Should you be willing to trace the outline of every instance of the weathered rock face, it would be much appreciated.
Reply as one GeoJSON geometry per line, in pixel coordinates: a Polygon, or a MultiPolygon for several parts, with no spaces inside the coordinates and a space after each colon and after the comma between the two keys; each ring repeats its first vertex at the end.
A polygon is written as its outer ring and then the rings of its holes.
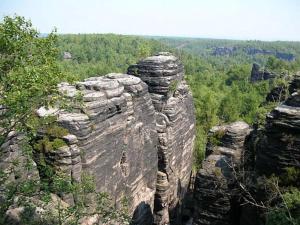
{"type": "Polygon", "coordinates": [[[300,74],[296,74],[293,78],[293,79],[290,84],[289,87],[289,93],[291,94],[300,90],[300,74]]]}
{"type": "MultiPolygon", "coordinates": [[[[56,115],[58,125],[66,129],[66,133],[60,137],[64,141],[63,145],[52,151],[45,151],[42,162],[63,173],[70,182],[81,182],[82,177],[86,174],[93,176],[95,181],[97,191],[108,192],[114,199],[117,206],[125,196],[129,201],[129,211],[133,216],[133,224],[140,225],[165,224],[176,223],[181,204],[188,187],[193,162],[192,158],[195,135],[195,123],[194,108],[191,94],[183,78],[184,73],[182,64],[177,58],[166,52],[155,56],[149,57],[130,67],[127,72],[136,75],[120,74],[111,74],[101,77],[93,77],[72,85],[65,83],[59,84],[59,89],[72,103],[77,102],[71,109],[65,110],[40,108],[36,113],[41,117],[56,115]]],[[[9,169],[8,161],[12,161],[21,155],[19,144],[20,139],[18,135],[12,134],[0,149],[5,155],[1,155],[0,168],[9,169]]],[[[23,180],[34,175],[39,182],[39,157],[33,157],[38,166],[34,168],[35,174],[21,172],[23,180]]],[[[77,198],[71,194],[56,193],[68,205],[73,205],[77,198]]],[[[38,138],[42,139],[48,133],[41,129],[38,138]]],[[[93,196],[87,196],[91,201],[91,210],[93,206],[93,196]]],[[[90,222],[97,218],[82,218],[90,222]]],[[[17,212],[19,208],[11,208],[17,212]]],[[[12,180],[17,176],[13,174],[12,180]]]]}
{"type": "Polygon", "coordinates": [[[276,74],[273,73],[266,70],[260,70],[260,66],[258,64],[254,63],[252,67],[251,75],[250,80],[251,82],[255,82],[264,80],[268,80],[276,77],[276,74]]]}
{"type": "Polygon", "coordinates": [[[252,81],[250,82],[260,81],[258,80],[263,80],[263,75],[260,70],[260,68],[258,64],[254,63],[252,67],[251,76],[250,80],[252,81]]]}
{"type": "Polygon", "coordinates": [[[152,224],[151,218],[146,218],[143,216],[153,209],[154,196],[156,188],[157,164],[157,148],[158,138],[155,121],[155,111],[148,90],[148,86],[140,79],[136,77],[124,74],[109,74],[103,77],[95,77],[87,79],[74,85],[62,84],[60,90],[72,98],[81,92],[83,100],[83,106],[79,109],[74,109],[72,113],[66,112],[60,112],[58,115],[58,121],[60,125],[68,130],[70,134],[66,138],[70,144],[64,150],[69,160],[62,162],[69,166],[68,170],[73,179],[80,180],[81,174],[86,173],[92,175],[95,179],[97,190],[107,192],[113,196],[117,202],[126,196],[130,200],[131,212],[135,211],[135,224],[152,224]],[[75,156],[78,151],[82,153],[75,156]]]}
{"type": "Polygon", "coordinates": [[[287,98],[288,94],[286,88],[283,86],[278,86],[274,88],[267,94],[266,99],[267,102],[278,102],[283,101],[287,98]]]}
{"type": "Polygon", "coordinates": [[[268,114],[267,119],[267,123],[265,127],[264,138],[260,140],[260,142],[258,145],[258,150],[256,164],[256,168],[259,174],[269,175],[273,173],[276,174],[280,174],[287,167],[294,167],[300,169],[300,135],[300,98],[299,94],[295,91],[286,101],[275,108],[272,112],[268,114]]]}
{"type": "Polygon", "coordinates": [[[183,66],[177,58],[167,53],[159,53],[158,55],[146,58],[128,69],[128,74],[134,74],[139,77],[148,84],[149,90],[156,113],[156,127],[158,135],[158,171],[155,199],[154,214],[155,212],[155,224],[163,224],[176,223],[177,215],[180,208],[180,201],[185,194],[189,183],[192,164],[192,155],[195,136],[195,123],[194,108],[191,94],[183,78],[183,66]]]}
{"type": "Polygon", "coordinates": [[[236,207],[239,196],[235,187],[236,186],[234,172],[238,168],[241,163],[241,157],[243,153],[244,143],[247,136],[251,130],[247,123],[241,122],[236,122],[231,124],[223,126],[217,126],[212,128],[209,133],[209,142],[207,145],[206,154],[206,158],[196,176],[194,193],[195,203],[195,207],[194,220],[193,224],[198,225],[208,225],[212,224],[219,225],[234,224],[234,219],[240,219],[236,214],[236,207]]]}
{"type": "MultiPolygon", "coordinates": [[[[16,132],[12,131],[8,135],[5,141],[0,147],[1,154],[0,159],[0,169],[3,173],[2,175],[6,177],[5,182],[7,183],[14,182],[18,184],[22,183],[22,182],[30,180],[38,182],[39,180],[39,174],[36,165],[34,161],[30,159],[26,153],[26,151],[22,150],[22,141],[24,137],[16,132]]],[[[1,181],[0,190],[0,203],[1,199],[5,186],[1,181]]]]}
{"type": "MultiPolygon", "coordinates": [[[[132,74],[140,77],[149,87],[149,91],[152,95],[157,94],[157,95],[166,96],[173,91],[173,92],[176,90],[171,90],[172,88],[176,89],[176,86],[182,81],[184,72],[183,66],[179,60],[174,56],[169,53],[162,52],[155,56],[152,56],[140,61],[138,64],[130,66],[128,69],[128,74],[132,74]]],[[[160,99],[157,100],[161,103],[160,99]]]]}
{"type": "Polygon", "coordinates": [[[285,60],[288,61],[293,61],[296,59],[295,55],[288,53],[281,52],[264,49],[260,49],[251,47],[244,47],[242,48],[234,46],[235,47],[215,47],[213,50],[212,55],[219,56],[229,56],[233,55],[236,51],[241,50],[247,54],[250,55],[262,54],[263,55],[272,55],[279,59],[285,60]]]}

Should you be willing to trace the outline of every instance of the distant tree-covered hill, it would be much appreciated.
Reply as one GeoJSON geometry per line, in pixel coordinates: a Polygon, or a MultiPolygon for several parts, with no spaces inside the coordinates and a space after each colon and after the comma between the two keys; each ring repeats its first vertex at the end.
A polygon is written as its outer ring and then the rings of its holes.
{"type": "Polygon", "coordinates": [[[217,58],[220,63],[225,62],[229,63],[240,62],[247,63],[256,62],[261,64],[265,64],[269,56],[273,56],[279,59],[287,61],[292,61],[299,60],[300,54],[300,42],[293,42],[277,41],[273,42],[257,41],[245,41],[233,40],[211,39],[189,38],[184,38],[152,37],[156,40],[158,40],[167,45],[173,48],[180,49],[184,50],[196,55],[203,57],[212,62],[217,58]]]}
{"type": "Polygon", "coordinates": [[[158,41],[154,40],[147,40],[141,37],[109,34],[80,34],[76,35],[59,35],[58,41],[59,57],[63,71],[70,72],[77,77],[81,79],[91,76],[102,75],[112,72],[126,72],[128,66],[134,63],[139,59],[155,53],[156,52],[167,50],[171,48],[158,41]],[[68,57],[64,57],[67,53],[68,57]]]}

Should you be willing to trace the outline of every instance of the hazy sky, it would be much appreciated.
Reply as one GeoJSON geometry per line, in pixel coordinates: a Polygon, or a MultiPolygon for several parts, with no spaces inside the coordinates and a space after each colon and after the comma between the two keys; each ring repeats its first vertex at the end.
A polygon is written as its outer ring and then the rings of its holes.
{"type": "Polygon", "coordinates": [[[176,36],[204,37],[217,38],[249,39],[272,40],[295,40],[300,41],[300,0],[0,0],[0,16],[17,14],[31,19],[35,27],[42,33],[47,33],[51,31],[54,26],[58,28],[58,33],[108,33],[153,35],[176,36]]]}

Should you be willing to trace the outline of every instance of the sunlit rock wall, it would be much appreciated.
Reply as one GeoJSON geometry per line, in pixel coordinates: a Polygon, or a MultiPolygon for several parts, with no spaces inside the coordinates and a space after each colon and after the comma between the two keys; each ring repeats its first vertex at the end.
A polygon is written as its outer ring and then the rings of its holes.
{"type": "Polygon", "coordinates": [[[128,74],[133,74],[141,78],[148,85],[149,90],[156,113],[156,127],[158,135],[158,170],[155,200],[154,213],[155,224],[177,224],[179,217],[181,202],[186,192],[189,183],[193,160],[192,159],[195,136],[195,122],[194,107],[192,97],[188,87],[183,79],[184,71],[183,66],[177,58],[167,53],[159,53],[159,54],[142,60],[128,69],[128,74]]]}

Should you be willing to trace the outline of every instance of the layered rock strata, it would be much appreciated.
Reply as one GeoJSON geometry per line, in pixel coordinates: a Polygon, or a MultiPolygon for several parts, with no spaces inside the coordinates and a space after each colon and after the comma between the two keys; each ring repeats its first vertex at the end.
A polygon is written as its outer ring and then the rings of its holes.
{"type": "Polygon", "coordinates": [[[128,74],[133,74],[139,77],[148,85],[150,94],[156,113],[156,128],[158,135],[158,171],[155,199],[154,212],[155,224],[174,224],[178,222],[178,215],[180,210],[181,202],[188,188],[192,166],[192,155],[195,136],[195,122],[194,109],[192,97],[188,87],[183,79],[184,71],[183,66],[177,58],[167,53],[159,53],[158,55],[147,58],[128,68],[128,74]]]}
{"type": "MultiPolygon", "coordinates": [[[[96,191],[109,193],[114,199],[117,206],[125,196],[129,201],[129,212],[133,217],[132,224],[141,225],[164,224],[176,223],[182,200],[188,187],[192,165],[193,146],[195,137],[195,120],[192,96],[183,78],[184,72],[181,62],[175,57],[166,52],[158,55],[146,58],[128,69],[128,73],[133,75],[112,73],[101,77],[92,77],[76,84],[60,83],[59,88],[60,92],[66,97],[73,106],[67,109],[52,109],[40,108],[36,113],[41,117],[56,116],[58,125],[66,130],[66,134],[59,136],[60,145],[56,148],[46,152],[42,144],[43,155],[43,162],[55,170],[63,173],[70,182],[81,182],[84,175],[91,175],[94,179],[96,186],[96,191]]],[[[9,169],[7,162],[22,154],[18,143],[20,139],[18,135],[12,134],[1,148],[5,156],[1,156],[0,167],[9,169]]],[[[21,172],[23,180],[33,175],[39,183],[39,157],[34,157],[36,161],[35,174],[21,172]]],[[[70,194],[57,193],[67,206],[76,203],[76,198],[70,194]]],[[[50,137],[43,127],[38,136],[38,141],[46,140],[53,142],[56,137],[50,137]]],[[[93,208],[93,196],[87,196],[91,201],[91,211],[93,208]]],[[[92,221],[96,219],[92,217],[83,220],[92,221]]]]}
{"type": "Polygon", "coordinates": [[[286,168],[291,167],[298,169],[300,169],[300,122],[300,97],[298,92],[294,92],[287,100],[275,108],[272,112],[267,115],[264,136],[260,140],[257,147],[257,151],[256,168],[259,174],[270,175],[273,173],[278,175],[283,172],[286,168]]]}
{"type": "Polygon", "coordinates": [[[212,224],[219,225],[234,224],[234,219],[238,219],[236,212],[236,207],[238,199],[238,193],[236,189],[236,174],[242,161],[243,152],[245,139],[251,130],[248,124],[241,122],[236,122],[228,125],[213,127],[208,134],[209,140],[206,151],[206,157],[202,165],[202,169],[199,170],[196,176],[194,193],[195,203],[195,211],[193,224],[198,225],[208,225],[212,224]]]}
{"type": "MultiPolygon", "coordinates": [[[[135,214],[134,224],[152,224],[151,217],[145,217],[153,207],[154,197],[156,187],[157,165],[157,148],[158,138],[155,121],[155,111],[148,90],[148,86],[139,78],[125,74],[109,74],[102,77],[93,77],[80,82],[75,85],[61,84],[60,89],[63,93],[71,98],[81,95],[83,103],[78,109],[74,108],[72,112],[62,112],[58,113],[58,123],[69,131],[70,135],[64,137],[69,144],[64,150],[65,161],[62,162],[70,167],[67,170],[72,178],[76,180],[80,180],[80,176],[85,173],[93,176],[95,180],[97,191],[107,192],[114,197],[116,202],[120,202],[122,198],[127,197],[130,202],[130,212],[135,214]]],[[[56,160],[57,163],[61,162],[56,160]]]]}

